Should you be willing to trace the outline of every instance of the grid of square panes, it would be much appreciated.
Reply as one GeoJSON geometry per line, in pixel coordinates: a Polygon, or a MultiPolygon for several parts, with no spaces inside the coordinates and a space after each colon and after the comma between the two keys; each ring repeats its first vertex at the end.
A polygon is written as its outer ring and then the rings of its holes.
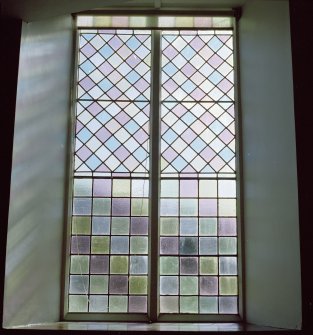
{"type": "Polygon", "coordinates": [[[235,129],[232,31],[210,31],[167,31],[162,34],[161,149],[161,185],[160,220],[160,313],[185,314],[238,314],[238,308],[236,191],[235,150],[235,129]]]}
{"type": "Polygon", "coordinates": [[[148,194],[149,182],[145,179],[122,179],[100,178],[93,179],[76,178],[74,184],[70,273],[69,304],[69,311],[74,312],[86,312],[147,313],[148,246],[148,194]]]}
{"type": "Polygon", "coordinates": [[[161,181],[160,243],[160,313],[205,313],[237,314],[237,240],[236,217],[236,184],[235,180],[222,179],[224,180],[185,178],[187,179],[165,179],[161,181]]]}
{"type": "Polygon", "coordinates": [[[69,301],[68,308],[69,312],[124,313],[147,313],[148,261],[148,235],[149,221],[148,217],[149,169],[149,140],[151,32],[131,30],[80,30],[76,117],[75,156],[70,255],[69,301]]]}

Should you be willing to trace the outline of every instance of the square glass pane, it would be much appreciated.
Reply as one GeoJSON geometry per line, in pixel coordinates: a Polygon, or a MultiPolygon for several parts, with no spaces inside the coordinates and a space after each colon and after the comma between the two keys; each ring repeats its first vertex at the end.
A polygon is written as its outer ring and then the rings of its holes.
{"type": "Polygon", "coordinates": [[[160,234],[163,235],[172,235],[177,236],[178,234],[178,218],[174,217],[166,218],[168,217],[163,217],[161,218],[160,219],[160,234]]]}

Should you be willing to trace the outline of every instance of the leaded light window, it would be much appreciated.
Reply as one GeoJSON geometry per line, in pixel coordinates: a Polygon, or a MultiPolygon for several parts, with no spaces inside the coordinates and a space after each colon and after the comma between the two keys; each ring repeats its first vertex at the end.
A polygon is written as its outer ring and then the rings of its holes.
{"type": "Polygon", "coordinates": [[[237,184],[236,162],[233,19],[228,17],[140,17],[82,16],[77,18],[78,28],[78,47],[71,216],[66,304],[65,308],[68,317],[109,319],[146,320],[174,320],[187,315],[199,320],[221,317],[235,321],[239,314],[238,285],[237,184]]]}

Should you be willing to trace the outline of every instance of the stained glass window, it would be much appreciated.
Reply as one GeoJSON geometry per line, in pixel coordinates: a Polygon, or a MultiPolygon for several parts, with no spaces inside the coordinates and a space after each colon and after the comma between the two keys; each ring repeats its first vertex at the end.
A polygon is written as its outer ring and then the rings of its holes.
{"type": "Polygon", "coordinates": [[[79,29],[79,44],[73,173],[73,188],[68,298],[67,307],[69,313],[86,313],[146,315],[148,321],[152,304],[156,304],[158,315],[238,315],[238,285],[237,196],[233,34],[229,18],[181,17],[161,17],[157,19],[158,34],[147,28],[149,20],[143,17],[137,21],[132,17],[100,17],[82,17],[78,22],[80,26],[90,27],[97,25],[97,29],[79,29]],[[159,203],[158,216],[151,217],[151,203],[159,203]],[[151,184],[158,175],[157,192],[151,192],[151,184]],[[159,152],[150,152],[154,142],[159,143],[159,152]],[[151,175],[150,166],[157,166],[158,174],[151,175]],[[160,30],[163,26],[169,28],[184,26],[184,29],[160,30]],[[152,291],[158,292],[157,302],[152,301],[152,291]],[[158,248],[152,247],[151,239],[158,239],[158,248]],[[155,139],[154,129],[160,127],[160,136],[155,139]],[[149,272],[151,264],[157,264],[158,270],[149,272]],[[152,279],[158,284],[156,289],[149,284],[152,279]],[[156,114],[160,123],[150,122],[156,114]],[[151,232],[158,232],[158,236],[151,236],[151,232]],[[153,272],[157,278],[150,278],[153,272]],[[153,104],[157,96],[159,101],[153,104]],[[152,80],[159,76],[160,80],[152,80]]]}
{"type": "Polygon", "coordinates": [[[151,31],[122,30],[81,30],[79,37],[79,58],[76,115],[72,229],[69,295],[69,312],[136,313],[147,313],[148,261],[148,229],[149,223],[148,212],[149,204],[148,200],[149,188],[150,93],[151,31]]]}

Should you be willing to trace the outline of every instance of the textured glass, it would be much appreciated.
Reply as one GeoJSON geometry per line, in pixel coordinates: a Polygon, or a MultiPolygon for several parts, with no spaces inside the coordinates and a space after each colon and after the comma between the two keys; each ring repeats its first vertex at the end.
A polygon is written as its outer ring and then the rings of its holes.
{"type": "MultiPolygon", "coordinates": [[[[79,16],[78,23],[95,29],[80,30],[78,59],[73,170],[73,191],[71,231],[68,311],[72,312],[93,313],[149,313],[148,301],[151,288],[149,259],[159,256],[157,269],[160,313],[179,314],[238,314],[237,223],[237,191],[235,153],[235,122],[233,36],[231,29],[214,30],[209,27],[231,27],[231,18],[195,17],[188,16],[151,18],[120,15],[95,17],[79,16]],[[160,156],[154,163],[160,173],[160,198],[150,190],[150,148],[155,148],[150,141],[151,98],[151,70],[154,66],[151,50],[151,30],[138,30],[152,23],[158,26],[175,28],[160,32],[160,87],[154,87],[159,90],[160,134],[160,156]],[[159,236],[150,236],[150,214],[158,200],[159,220],[153,217],[152,225],[158,225],[159,236]],[[158,256],[150,245],[153,238],[158,238],[158,256]]],[[[157,123],[152,126],[154,132],[157,123]]]]}
{"type": "MultiPolygon", "coordinates": [[[[179,31],[169,30],[162,33],[161,90],[161,165],[160,235],[161,275],[168,276],[175,274],[175,266],[171,271],[168,265],[172,261],[170,255],[176,255],[179,260],[179,279],[178,308],[170,312],[166,304],[160,304],[161,313],[222,314],[230,314],[226,307],[224,313],[218,296],[233,292],[234,297],[238,294],[223,276],[232,275],[237,280],[237,251],[235,135],[233,44],[232,33],[212,30],[200,31],[187,30],[179,31]],[[178,252],[175,248],[178,239],[178,252]],[[212,294],[216,297],[204,297],[212,294]]],[[[223,24],[223,19],[199,18],[194,23],[187,17],[165,17],[158,21],[169,27],[175,27],[178,23],[190,27],[196,22],[200,25],[209,27],[213,24],[223,24]]]]}
{"type": "MultiPolygon", "coordinates": [[[[77,97],[75,160],[75,172],[94,173],[143,173],[149,171],[149,134],[150,92],[151,36],[150,32],[126,30],[121,31],[117,30],[104,31],[98,30],[80,33],[79,67],[77,97]]],[[[114,180],[113,187],[113,196],[129,196],[130,190],[130,180],[114,180]]],[[[82,185],[77,188],[78,193],[88,193],[89,188],[82,185]]]]}
{"type": "Polygon", "coordinates": [[[198,17],[188,16],[180,17],[182,16],[175,17],[163,16],[150,18],[146,16],[108,16],[98,15],[94,16],[86,15],[79,15],[77,18],[77,26],[83,28],[91,27],[116,28],[118,27],[123,28],[153,28],[155,24],[151,25],[151,22],[156,22],[156,27],[163,28],[173,27],[180,28],[212,28],[216,27],[221,28],[230,28],[233,26],[231,17],[198,17]]]}

